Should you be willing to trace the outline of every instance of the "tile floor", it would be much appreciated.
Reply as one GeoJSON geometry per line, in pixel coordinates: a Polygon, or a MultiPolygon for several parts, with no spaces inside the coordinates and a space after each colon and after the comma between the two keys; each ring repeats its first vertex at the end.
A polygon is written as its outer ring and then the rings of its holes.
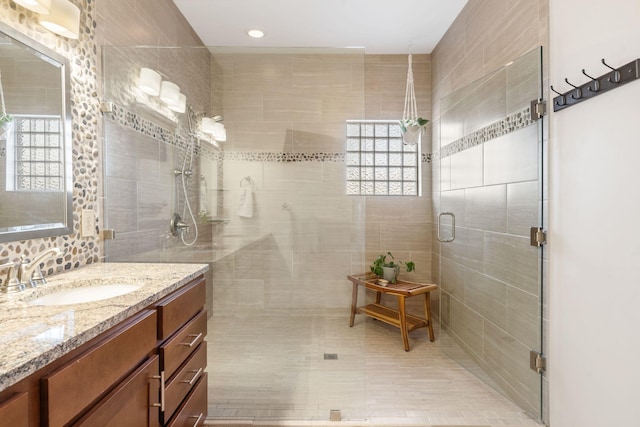
{"type": "Polygon", "coordinates": [[[404,352],[398,329],[359,315],[353,328],[348,327],[348,314],[323,313],[318,315],[287,312],[264,312],[239,309],[231,313],[213,315],[208,324],[209,411],[207,425],[226,426],[430,426],[540,426],[519,408],[444,354],[444,346],[456,345],[436,328],[436,342],[428,342],[425,328],[410,333],[411,352],[404,352]],[[331,410],[340,410],[342,422],[329,421],[331,410]],[[336,354],[338,359],[325,359],[325,354],[336,354]]]}

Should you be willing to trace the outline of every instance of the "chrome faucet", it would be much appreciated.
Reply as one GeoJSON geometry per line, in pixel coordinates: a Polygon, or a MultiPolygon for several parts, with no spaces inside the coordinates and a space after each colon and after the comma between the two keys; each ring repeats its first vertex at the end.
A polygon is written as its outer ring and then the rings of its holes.
{"type": "Polygon", "coordinates": [[[62,255],[62,251],[58,248],[51,248],[46,251],[32,261],[31,261],[23,256],[19,265],[17,275],[17,281],[24,285],[28,284],[32,287],[36,287],[38,285],[43,285],[47,283],[40,268],[40,265],[46,257],[55,255],[58,256],[62,255]]]}
{"type": "Polygon", "coordinates": [[[7,275],[0,288],[0,292],[5,293],[11,293],[21,291],[25,289],[25,285],[21,283],[17,278],[17,269],[18,263],[12,262],[0,265],[0,270],[7,269],[7,275]]]}

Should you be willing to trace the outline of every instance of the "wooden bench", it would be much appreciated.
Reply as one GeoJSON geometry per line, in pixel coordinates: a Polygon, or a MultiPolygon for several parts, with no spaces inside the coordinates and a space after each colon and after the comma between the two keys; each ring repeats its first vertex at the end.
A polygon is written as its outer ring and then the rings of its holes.
{"type": "Polygon", "coordinates": [[[353,284],[350,324],[350,328],[354,325],[355,315],[359,313],[400,328],[405,351],[410,351],[408,333],[419,328],[427,327],[430,341],[434,341],[434,334],[432,325],[430,301],[430,293],[439,287],[435,284],[423,284],[399,280],[394,284],[389,284],[385,286],[378,284],[378,277],[371,273],[351,275],[346,276],[353,284]],[[424,301],[425,319],[406,313],[406,298],[424,294],[424,301]],[[358,286],[363,286],[368,289],[376,292],[376,302],[359,308],[357,304],[358,286]],[[381,300],[382,294],[398,296],[398,310],[382,305],[381,300]]]}

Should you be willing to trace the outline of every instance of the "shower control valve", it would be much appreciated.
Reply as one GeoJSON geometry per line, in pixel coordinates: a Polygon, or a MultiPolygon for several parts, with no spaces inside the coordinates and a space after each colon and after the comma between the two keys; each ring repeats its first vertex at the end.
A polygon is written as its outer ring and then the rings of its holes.
{"type": "Polygon", "coordinates": [[[173,236],[177,236],[185,232],[188,233],[189,231],[189,227],[181,218],[179,214],[173,214],[170,224],[170,230],[173,236]]]}

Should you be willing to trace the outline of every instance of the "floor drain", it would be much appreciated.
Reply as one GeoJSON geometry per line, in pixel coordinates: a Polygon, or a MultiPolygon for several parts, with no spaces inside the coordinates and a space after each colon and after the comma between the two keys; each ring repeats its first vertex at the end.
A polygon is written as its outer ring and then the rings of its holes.
{"type": "Polygon", "coordinates": [[[327,360],[336,360],[338,359],[338,355],[337,354],[333,354],[325,353],[324,355],[324,359],[327,360]]]}
{"type": "Polygon", "coordinates": [[[341,421],[341,414],[340,410],[330,410],[330,421],[341,421]]]}

